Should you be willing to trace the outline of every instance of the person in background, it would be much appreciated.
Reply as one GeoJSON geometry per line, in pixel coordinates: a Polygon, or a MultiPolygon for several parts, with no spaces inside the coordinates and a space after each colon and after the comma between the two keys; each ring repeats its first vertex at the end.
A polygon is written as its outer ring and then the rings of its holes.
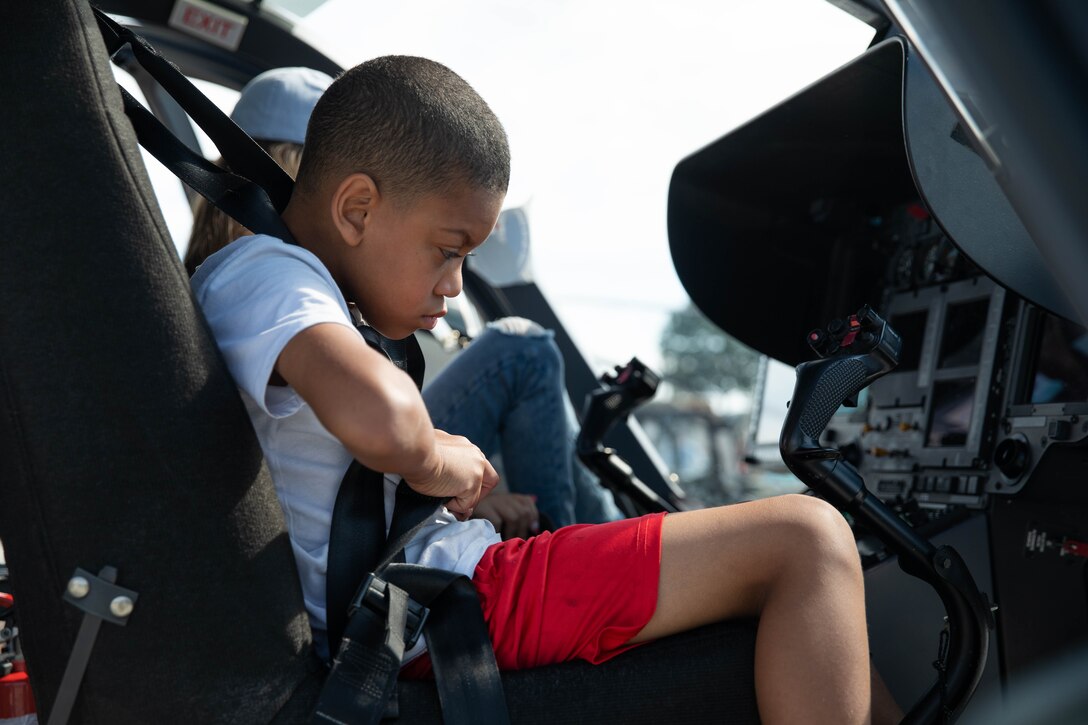
{"type": "MultiPolygon", "coordinates": [[[[493,322],[426,387],[423,396],[434,426],[455,435],[464,436],[476,443],[490,457],[499,452],[508,493],[496,493],[481,502],[472,515],[489,520],[504,538],[522,538],[541,531],[541,525],[554,528],[575,523],[598,523],[623,518],[612,497],[572,455],[576,421],[563,386],[563,362],[552,332],[527,319],[505,318],[493,322]]],[[[255,77],[243,89],[230,117],[293,178],[298,174],[309,118],[321,94],[334,80],[326,74],[307,67],[274,68],[255,77]]],[[[199,196],[194,205],[194,222],[184,262],[190,276],[207,257],[250,231],[199,196]]]]}

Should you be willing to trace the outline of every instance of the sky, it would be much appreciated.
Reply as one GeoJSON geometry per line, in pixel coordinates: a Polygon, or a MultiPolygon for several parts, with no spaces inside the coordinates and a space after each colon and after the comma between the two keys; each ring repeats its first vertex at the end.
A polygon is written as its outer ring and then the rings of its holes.
{"type": "MultiPolygon", "coordinates": [[[[472,0],[329,1],[314,9],[314,0],[266,0],[265,6],[285,6],[300,14],[298,32],[344,67],[384,54],[418,54],[442,62],[467,79],[496,112],[509,134],[513,162],[507,207],[525,207],[530,223],[534,277],[595,369],[602,371],[635,355],[660,369],[658,340],[670,313],[688,302],[671,263],[666,228],[666,204],[671,171],[681,159],[762,113],[865,51],[873,30],[823,0],[672,0],[668,2],[601,0],[472,0]]],[[[166,212],[180,248],[188,234],[188,215],[166,212]]],[[[216,102],[229,110],[237,94],[201,84],[216,102]]],[[[185,201],[164,199],[164,208],[185,201]]]]}
{"type": "Polygon", "coordinates": [[[601,371],[636,355],[653,366],[660,366],[658,340],[670,312],[687,304],[687,297],[673,269],[666,231],[666,206],[670,173],[681,159],[780,102],[865,51],[873,30],[823,0],[745,0],[689,1],[548,0],[529,3],[510,0],[368,2],[331,0],[304,17],[301,24],[310,39],[345,67],[384,54],[417,54],[442,62],[464,77],[494,109],[510,136],[513,163],[507,206],[528,206],[534,277],[594,367],[601,371]]]}

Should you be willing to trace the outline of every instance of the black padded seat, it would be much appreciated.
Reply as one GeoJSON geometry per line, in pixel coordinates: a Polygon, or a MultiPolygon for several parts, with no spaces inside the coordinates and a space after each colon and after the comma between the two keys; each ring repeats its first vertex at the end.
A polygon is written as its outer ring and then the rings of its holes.
{"type": "MultiPolygon", "coordinates": [[[[597,667],[581,661],[503,674],[503,685],[512,721],[516,725],[560,725],[564,723],[614,723],[626,725],[699,724],[747,725],[760,722],[755,704],[754,673],[755,621],[741,620],[706,627],[660,640],[629,651],[597,667]]],[[[402,722],[423,725],[441,724],[437,692],[432,681],[402,681],[398,683],[402,722]]]]}

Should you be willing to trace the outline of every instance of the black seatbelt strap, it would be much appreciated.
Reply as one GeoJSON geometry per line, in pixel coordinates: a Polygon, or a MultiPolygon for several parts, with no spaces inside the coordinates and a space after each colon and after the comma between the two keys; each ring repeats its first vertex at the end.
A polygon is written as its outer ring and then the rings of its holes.
{"type": "MultiPolygon", "coordinates": [[[[343,635],[350,603],[368,574],[377,571],[387,559],[391,559],[406,545],[427,520],[437,514],[444,501],[414,493],[406,484],[398,486],[392,528],[387,537],[384,502],[384,475],[353,461],[342,479],[335,502],[331,521],[326,580],[326,623],[330,655],[335,655],[343,635]],[[388,553],[394,530],[398,531],[399,551],[388,553]]],[[[414,336],[398,341],[387,339],[363,321],[355,326],[369,345],[411,376],[418,387],[422,386],[424,367],[422,353],[414,336]]]]}
{"type": "Polygon", "coordinates": [[[330,532],[326,573],[326,624],[330,655],[335,655],[343,639],[351,602],[370,573],[378,571],[391,562],[403,562],[403,551],[423,526],[437,516],[444,501],[419,494],[406,485],[397,485],[395,507],[388,535],[385,530],[384,507],[384,475],[353,461],[342,481],[335,501],[330,532]]]}
{"type": "Polygon", "coordinates": [[[272,235],[289,242],[294,239],[262,186],[217,165],[192,151],[164,126],[156,117],[129,94],[124,88],[120,88],[126,113],[133,126],[140,144],[185,184],[202,195],[212,204],[253,232],[272,235]]]}
{"type": "MultiPolygon", "coordinates": [[[[327,572],[327,621],[330,651],[334,654],[332,668],[314,716],[314,722],[330,722],[347,712],[359,717],[363,711],[355,709],[366,704],[367,722],[376,722],[391,709],[389,701],[362,700],[349,689],[365,678],[359,673],[360,663],[367,663],[366,681],[373,692],[393,693],[396,673],[385,659],[371,660],[363,653],[395,626],[389,613],[382,620],[382,598],[375,593],[375,586],[404,591],[410,598],[406,649],[412,646],[421,626],[428,644],[445,722],[508,724],[509,718],[495,657],[475,588],[463,574],[403,564],[403,551],[420,530],[437,515],[445,501],[420,494],[403,483],[397,487],[395,506],[388,534],[384,525],[384,476],[354,462],[341,483],[334,509],[327,572]],[[342,606],[349,587],[363,580],[349,606],[342,606]],[[382,688],[373,683],[382,677],[387,678],[382,688]],[[359,572],[375,572],[365,578],[359,572]]],[[[363,323],[356,326],[370,346],[383,353],[422,387],[423,356],[415,337],[393,342],[363,323]]]]}
{"type": "Polygon", "coordinates": [[[315,723],[379,723],[393,694],[406,645],[404,637],[408,621],[408,594],[401,588],[380,581],[380,589],[371,587],[372,579],[365,584],[364,597],[350,619],[349,630],[336,656],[311,719],[315,723]]]}
{"type": "Polygon", "coordinates": [[[286,207],[293,189],[293,180],[265,151],[209,100],[177,69],[140,36],[117,23],[97,8],[92,8],[110,54],[127,44],[131,47],[135,59],[193,119],[213,141],[232,170],[223,169],[187,147],[148,110],[119,85],[125,111],[134,127],[139,143],[177,177],[215,206],[253,232],[275,236],[289,243],[296,243],[280,215],[286,207]]]}
{"type": "Polygon", "coordinates": [[[393,340],[385,337],[363,321],[356,324],[356,328],[371,347],[384,355],[397,367],[408,374],[412,379],[418,389],[422,390],[425,371],[425,361],[417,339],[412,335],[401,340],[393,340]]]}
{"type": "Polygon", "coordinates": [[[376,569],[380,569],[391,563],[404,563],[404,550],[421,528],[438,515],[448,499],[437,499],[416,492],[409,485],[398,485],[396,492],[396,504],[384,547],[376,569]]]}
{"type": "Polygon", "coordinates": [[[444,722],[450,723],[508,725],[509,716],[494,652],[475,588],[465,575],[415,565],[394,563],[386,566],[381,573],[387,581],[407,591],[414,600],[430,608],[430,617],[424,629],[438,690],[444,722]]]}
{"type": "Polygon", "coordinates": [[[367,575],[375,570],[374,564],[380,557],[385,546],[384,475],[369,469],[353,461],[342,481],[335,501],[330,529],[326,579],[326,625],[330,655],[335,655],[343,636],[348,616],[349,604],[367,575]]]}
{"type": "Polygon", "coordinates": [[[367,579],[354,603],[354,610],[311,722],[320,723],[377,722],[390,713],[390,700],[403,651],[412,646],[421,629],[427,640],[444,721],[453,725],[509,725],[509,716],[494,653],[475,589],[467,577],[458,573],[407,564],[391,564],[367,579]],[[426,607],[427,616],[419,617],[412,603],[426,607]]]}
{"type": "Polygon", "coordinates": [[[293,189],[293,179],[242,130],[171,63],[138,34],[120,25],[99,9],[92,8],[108,50],[111,55],[126,43],[130,45],[135,59],[187,113],[215,144],[226,162],[233,171],[263,187],[276,210],[281,213],[286,207],[293,189]]]}

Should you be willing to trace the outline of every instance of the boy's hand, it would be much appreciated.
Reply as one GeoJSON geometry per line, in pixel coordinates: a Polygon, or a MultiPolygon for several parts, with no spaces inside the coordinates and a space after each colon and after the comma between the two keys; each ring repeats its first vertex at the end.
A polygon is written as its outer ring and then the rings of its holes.
{"type": "Polygon", "coordinates": [[[525,538],[539,533],[540,527],[538,513],[533,495],[494,493],[488,498],[481,500],[472,514],[473,518],[484,518],[491,522],[504,540],[514,538],[525,538]]]}
{"type": "Polygon", "coordinates": [[[435,429],[435,449],[437,464],[432,474],[426,477],[404,478],[410,487],[421,494],[439,498],[451,497],[445,506],[462,521],[471,515],[479,500],[485,496],[497,485],[499,477],[480,449],[463,436],[454,436],[435,429]]]}

